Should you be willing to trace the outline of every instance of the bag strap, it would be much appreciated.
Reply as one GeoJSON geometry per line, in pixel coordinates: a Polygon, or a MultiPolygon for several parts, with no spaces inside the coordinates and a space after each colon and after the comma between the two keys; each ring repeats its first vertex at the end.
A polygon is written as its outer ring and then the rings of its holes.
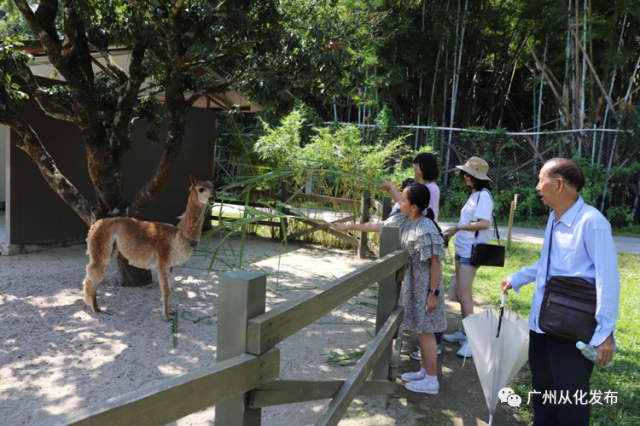
{"type": "MultiPolygon", "coordinates": [[[[496,208],[492,209],[492,215],[494,227],[495,234],[497,238],[498,242],[498,245],[500,245],[500,238],[495,215],[495,209],[496,208]]],[[[476,208],[479,203],[480,199],[480,194],[486,189],[484,189],[478,192],[478,199],[477,203],[476,208]]],[[[479,235],[479,231],[475,231],[475,239],[477,242],[477,239],[479,235]]],[[[488,191],[490,198],[491,197],[491,193],[488,191]]]]}
{"type": "Polygon", "coordinates": [[[550,266],[550,254],[553,237],[554,226],[555,226],[553,222],[552,221],[551,225],[549,243],[548,251],[547,266],[545,278],[545,282],[548,281],[548,278],[550,266]]]}

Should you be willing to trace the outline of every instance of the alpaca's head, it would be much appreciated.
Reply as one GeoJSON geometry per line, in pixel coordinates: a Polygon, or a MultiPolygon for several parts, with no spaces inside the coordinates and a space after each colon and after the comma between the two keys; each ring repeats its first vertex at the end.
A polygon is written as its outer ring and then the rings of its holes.
{"type": "Polygon", "coordinates": [[[196,198],[199,203],[203,205],[207,204],[209,205],[213,205],[215,200],[214,183],[211,181],[197,181],[195,177],[192,174],[190,177],[191,185],[190,189],[191,195],[196,198]]]}

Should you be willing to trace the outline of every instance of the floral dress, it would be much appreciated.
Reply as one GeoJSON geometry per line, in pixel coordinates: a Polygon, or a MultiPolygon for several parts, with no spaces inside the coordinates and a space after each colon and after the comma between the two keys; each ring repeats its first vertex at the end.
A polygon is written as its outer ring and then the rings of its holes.
{"type": "Polygon", "coordinates": [[[406,274],[402,285],[401,302],[405,309],[405,314],[401,329],[419,334],[424,333],[434,333],[444,331],[447,327],[445,311],[443,276],[441,267],[438,286],[439,292],[435,309],[430,312],[426,311],[426,304],[430,283],[431,258],[434,254],[441,263],[445,255],[444,242],[437,227],[432,220],[424,216],[413,222],[409,220],[407,215],[399,213],[380,223],[380,232],[384,226],[392,226],[400,228],[401,247],[408,250],[408,265],[406,274]]]}

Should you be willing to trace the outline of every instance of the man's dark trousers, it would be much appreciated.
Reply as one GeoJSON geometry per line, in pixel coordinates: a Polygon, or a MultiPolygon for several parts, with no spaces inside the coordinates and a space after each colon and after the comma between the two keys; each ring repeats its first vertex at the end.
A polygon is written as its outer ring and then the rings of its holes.
{"type": "Polygon", "coordinates": [[[530,331],[529,354],[529,361],[532,374],[532,386],[534,391],[542,393],[532,395],[534,414],[534,421],[533,426],[585,426],[589,426],[590,407],[588,403],[591,398],[589,385],[589,381],[595,364],[589,360],[578,350],[573,342],[548,335],[530,331]],[[576,405],[575,393],[581,390],[585,395],[586,405],[576,405]],[[543,396],[545,391],[555,394],[556,404],[550,404],[549,399],[543,405],[543,396]],[[568,393],[570,403],[558,404],[562,392],[565,397],[568,393]]]}

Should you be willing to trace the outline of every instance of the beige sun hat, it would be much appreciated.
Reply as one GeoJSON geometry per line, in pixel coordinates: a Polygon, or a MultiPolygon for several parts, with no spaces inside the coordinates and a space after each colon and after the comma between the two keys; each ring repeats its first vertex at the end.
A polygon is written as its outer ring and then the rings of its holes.
{"type": "Polygon", "coordinates": [[[492,181],[487,175],[489,170],[489,166],[486,161],[478,157],[473,156],[469,158],[465,165],[459,165],[455,167],[460,169],[477,179],[492,181]]]}

